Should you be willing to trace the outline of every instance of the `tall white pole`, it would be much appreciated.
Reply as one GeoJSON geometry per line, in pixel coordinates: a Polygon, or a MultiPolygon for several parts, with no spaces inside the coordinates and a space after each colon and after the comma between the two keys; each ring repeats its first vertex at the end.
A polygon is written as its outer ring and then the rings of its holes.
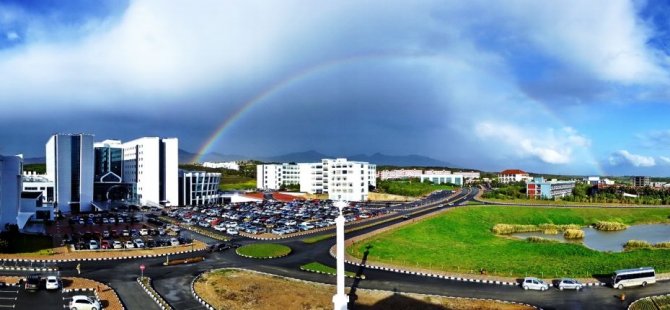
{"type": "Polygon", "coordinates": [[[344,207],[345,207],[349,204],[344,201],[338,201],[333,204],[339,209],[339,214],[335,221],[336,223],[336,249],[337,267],[336,265],[337,273],[337,293],[333,296],[334,310],[347,310],[347,307],[349,299],[344,290],[345,286],[344,254],[344,233],[345,219],[342,213],[344,207]]]}

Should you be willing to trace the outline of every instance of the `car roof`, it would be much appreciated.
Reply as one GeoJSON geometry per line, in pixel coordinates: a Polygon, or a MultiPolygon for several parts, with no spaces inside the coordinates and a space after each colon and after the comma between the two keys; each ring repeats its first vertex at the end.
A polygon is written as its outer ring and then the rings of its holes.
{"type": "Polygon", "coordinates": [[[73,298],[71,299],[76,300],[80,299],[95,300],[89,296],[85,295],[76,295],[71,297],[73,298]]]}

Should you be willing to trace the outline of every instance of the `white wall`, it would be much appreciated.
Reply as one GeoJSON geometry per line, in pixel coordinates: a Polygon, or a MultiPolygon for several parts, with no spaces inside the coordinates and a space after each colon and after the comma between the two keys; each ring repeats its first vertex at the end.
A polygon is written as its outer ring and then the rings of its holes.
{"type": "Polygon", "coordinates": [[[165,197],[168,202],[167,206],[175,206],[179,204],[178,185],[178,167],[179,163],[178,150],[178,138],[165,138],[161,140],[165,145],[165,167],[161,167],[161,169],[165,169],[165,197]]]}
{"type": "Polygon", "coordinates": [[[20,199],[22,183],[22,157],[17,155],[18,156],[0,156],[0,230],[4,230],[5,224],[17,224],[17,217],[21,202],[21,197],[20,199]]]}

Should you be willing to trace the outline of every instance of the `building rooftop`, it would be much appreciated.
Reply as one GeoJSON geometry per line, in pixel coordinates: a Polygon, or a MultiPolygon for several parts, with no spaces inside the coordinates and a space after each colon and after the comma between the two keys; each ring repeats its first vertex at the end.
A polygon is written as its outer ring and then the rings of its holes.
{"type": "Polygon", "coordinates": [[[517,169],[507,169],[509,170],[505,170],[501,172],[500,173],[500,174],[505,175],[515,175],[519,174],[528,175],[528,173],[524,171],[517,169]]]}

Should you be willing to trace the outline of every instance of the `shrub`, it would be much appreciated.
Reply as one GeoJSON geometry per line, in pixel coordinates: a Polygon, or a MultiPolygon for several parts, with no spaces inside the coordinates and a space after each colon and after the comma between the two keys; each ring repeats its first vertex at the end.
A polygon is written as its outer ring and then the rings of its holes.
{"type": "Polygon", "coordinates": [[[549,228],[551,229],[547,229],[543,230],[543,233],[549,235],[556,235],[560,232],[559,231],[558,229],[549,228]]]}
{"type": "Polygon", "coordinates": [[[564,238],[567,239],[583,239],[585,234],[583,233],[585,232],[580,229],[566,229],[564,233],[564,238]]]}
{"type": "Polygon", "coordinates": [[[654,246],[655,248],[670,249],[670,242],[662,242],[654,244],[654,246]]]}
{"type": "Polygon", "coordinates": [[[631,250],[645,248],[650,248],[651,246],[647,241],[639,240],[628,240],[624,245],[624,249],[627,250],[631,250]]]}
{"type": "Polygon", "coordinates": [[[559,241],[551,239],[541,237],[533,236],[532,236],[525,239],[529,242],[534,243],[555,243],[559,241]]]}
{"type": "Polygon", "coordinates": [[[628,226],[622,223],[618,222],[599,221],[594,224],[595,228],[595,229],[603,231],[618,231],[627,229],[628,226]]]}

